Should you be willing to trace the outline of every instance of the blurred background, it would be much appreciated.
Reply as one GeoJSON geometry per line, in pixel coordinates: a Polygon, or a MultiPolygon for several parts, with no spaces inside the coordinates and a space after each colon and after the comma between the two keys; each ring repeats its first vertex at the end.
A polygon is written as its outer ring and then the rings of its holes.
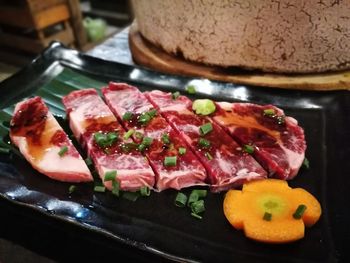
{"type": "MultiPolygon", "coordinates": [[[[122,30],[130,24],[133,18],[130,5],[128,0],[13,0],[0,0],[0,82],[9,77],[27,64],[54,40],[60,41],[69,47],[82,51],[87,52],[122,30]]],[[[27,221],[28,233],[14,233],[10,228],[0,227],[0,263],[33,262],[46,262],[50,263],[54,261],[40,254],[44,253],[36,242],[31,242],[30,222],[27,221]],[[14,243],[12,239],[23,240],[24,246],[14,243]]],[[[63,244],[53,244],[47,241],[47,236],[40,236],[38,232],[39,237],[33,240],[43,239],[47,245],[46,254],[53,255],[54,251],[49,252],[49,247],[58,247],[63,244]]],[[[7,222],[5,226],[13,225],[14,222],[7,222]]],[[[93,245],[87,249],[93,251],[93,245]]],[[[21,225],[25,223],[20,221],[21,225]]]]}
{"type": "Polygon", "coordinates": [[[43,49],[49,45],[51,41],[57,40],[69,47],[85,52],[91,50],[105,40],[119,32],[131,23],[133,16],[129,0],[0,0],[0,81],[10,76],[37,56],[43,49]]]}

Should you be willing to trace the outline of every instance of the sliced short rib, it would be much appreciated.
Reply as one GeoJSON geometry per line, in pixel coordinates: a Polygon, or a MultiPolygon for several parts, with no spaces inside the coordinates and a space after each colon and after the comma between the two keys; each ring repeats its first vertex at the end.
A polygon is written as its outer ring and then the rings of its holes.
{"type": "Polygon", "coordinates": [[[156,113],[149,121],[143,119],[143,117],[154,110],[154,106],[147,100],[144,94],[135,87],[120,83],[110,83],[109,86],[102,89],[103,94],[106,101],[110,108],[123,123],[127,130],[134,130],[133,136],[135,143],[140,143],[143,137],[149,137],[153,139],[152,143],[145,153],[149,160],[156,174],[156,188],[160,191],[169,188],[180,189],[186,187],[205,184],[206,174],[205,169],[194,154],[186,145],[179,135],[167,122],[160,114],[156,113]],[[166,157],[176,156],[176,165],[165,165],[164,161],[166,157]],[[184,154],[181,149],[179,154],[180,147],[186,149],[184,154]]]}
{"type": "Polygon", "coordinates": [[[212,186],[212,191],[220,191],[239,186],[246,182],[252,180],[267,178],[266,172],[250,155],[241,150],[238,144],[218,125],[205,116],[200,116],[193,113],[192,108],[192,101],[185,96],[181,96],[174,100],[171,93],[167,93],[159,91],[146,92],[146,96],[168,121],[180,134],[195,153],[205,167],[208,173],[209,181],[212,186]],[[211,122],[213,130],[205,135],[201,135],[200,130],[200,126],[211,122]],[[211,145],[206,145],[206,140],[211,145]]]}
{"type": "Polygon", "coordinates": [[[234,139],[238,141],[242,146],[249,145],[254,148],[253,155],[264,168],[269,172],[269,176],[273,176],[282,179],[291,179],[296,175],[303,162],[306,146],[303,129],[298,124],[294,118],[285,116],[283,110],[271,105],[266,105],[262,106],[248,103],[235,103],[219,102],[213,119],[230,133],[234,139]]]}
{"type": "MultiPolygon", "coordinates": [[[[116,181],[118,181],[121,190],[132,191],[138,190],[144,186],[152,188],[154,184],[155,178],[154,174],[146,158],[135,150],[128,152],[123,152],[123,146],[132,140],[124,140],[123,137],[125,132],[123,128],[103,101],[94,89],[86,89],[72,92],[63,98],[63,104],[65,105],[69,119],[71,128],[75,136],[82,144],[93,161],[100,178],[104,181],[105,173],[111,171],[117,171],[116,181]],[[107,137],[112,134],[117,135],[117,139],[110,144],[103,144],[96,142],[96,132],[107,137]]],[[[103,183],[108,189],[112,189],[112,182],[108,181],[103,183]]]]}
{"type": "Polygon", "coordinates": [[[94,180],[86,164],[64,131],[51,113],[48,108],[40,97],[35,97],[21,102],[16,105],[13,116],[11,121],[10,134],[11,141],[17,146],[25,158],[32,166],[36,170],[55,180],[67,182],[86,182],[94,180]]]}

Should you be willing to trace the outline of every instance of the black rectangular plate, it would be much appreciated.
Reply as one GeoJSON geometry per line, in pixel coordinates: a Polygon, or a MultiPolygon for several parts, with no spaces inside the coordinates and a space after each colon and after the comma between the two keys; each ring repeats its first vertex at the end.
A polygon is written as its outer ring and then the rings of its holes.
{"type": "MultiPolygon", "coordinates": [[[[23,217],[37,216],[37,222],[44,220],[57,220],[59,226],[62,230],[71,228],[98,236],[97,250],[104,254],[104,245],[113,242],[119,247],[109,248],[116,251],[121,248],[125,251],[137,251],[133,256],[145,253],[153,260],[157,258],[178,261],[196,261],[219,262],[234,261],[255,262],[268,260],[275,262],[331,262],[342,261],[348,258],[350,213],[348,207],[350,185],[348,156],[350,156],[349,138],[350,126],[350,95],[348,91],[319,92],[251,87],[164,74],[137,67],[99,60],[65,48],[58,43],[54,43],[29,65],[15,75],[0,84],[0,109],[4,109],[14,104],[25,97],[40,93],[44,87],[53,87],[53,81],[63,70],[74,76],[85,78],[86,87],[94,87],[109,81],[127,82],[144,90],[160,89],[166,91],[184,91],[186,84],[195,83],[199,86],[197,93],[190,98],[211,98],[218,101],[238,101],[265,104],[273,104],[284,109],[288,115],[295,117],[305,130],[308,148],[306,154],[310,162],[310,169],[302,168],[296,178],[289,183],[293,187],[303,187],[317,197],[321,204],[323,213],[319,221],[314,227],[307,229],[305,238],[294,243],[282,245],[268,245],[254,242],[244,237],[243,233],[232,228],[223,216],[222,205],[224,194],[210,194],[206,199],[206,210],[203,220],[195,220],[186,209],[180,209],[172,205],[177,191],[167,190],[161,193],[154,193],[148,198],[143,198],[134,203],[127,200],[117,199],[108,194],[93,193],[91,183],[79,186],[77,193],[69,197],[68,190],[69,185],[51,180],[33,170],[26,161],[15,155],[0,155],[0,201],[23,212],[23,217]]],[[[56,116],[61,114],[60,105],[49,105],[56,116]]]]}

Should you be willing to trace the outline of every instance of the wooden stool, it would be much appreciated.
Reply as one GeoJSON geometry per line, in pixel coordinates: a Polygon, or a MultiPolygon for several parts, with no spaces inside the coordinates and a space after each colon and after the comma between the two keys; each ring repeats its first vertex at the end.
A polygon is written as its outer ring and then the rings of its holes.
{"type": "Polygon", "coordinates": [[[38,53],[48,46],[51,41],[56,40],[70,47],[80,47],[86,43],[86,37],[83,29],[80,9],[79,8],[79,0],[11,0],[13,1],[0,0],[0,44],[9,47],[32,53],[38,53]]]}

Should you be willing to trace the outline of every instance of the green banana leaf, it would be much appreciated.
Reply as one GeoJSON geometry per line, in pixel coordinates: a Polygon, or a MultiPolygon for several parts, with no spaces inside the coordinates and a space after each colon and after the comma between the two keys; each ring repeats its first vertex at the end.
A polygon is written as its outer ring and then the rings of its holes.
{"type": "MultiPolygon", "coordinates": [[[[89,77],[71,69],[65,68],[62,72],[48,82],[43,85],[36,90],[31,96],[38,96],[42,97],[46,104],[49,108],[53,115],[57,117],[65,118],[65,112],[64,107],[62,103],[62,97],[75,90],[87,88],[94,88],[99,89],[107,84],[106,82],[102,82],[89,77]]],[[[10,106],[0,110],[0,152],[6,153],[11,150],[18,154],[18,152],[15,147],[9,143],[9,126],[11,118],[16,102],[10,106]]],[[[70,132],[66,130],[67,133],[71,133],[70,132]]]]}

